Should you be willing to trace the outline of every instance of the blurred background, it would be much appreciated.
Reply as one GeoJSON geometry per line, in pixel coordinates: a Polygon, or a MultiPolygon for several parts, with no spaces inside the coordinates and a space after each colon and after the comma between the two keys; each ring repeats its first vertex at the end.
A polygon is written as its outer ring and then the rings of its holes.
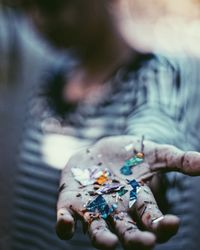
{"type": "Polygon", "coordinates": [[[199,47],[200,31],[199,33],[200,3],[198,0],[151,0],[149,1],[131,0],[129,1],[119,1],[121,5],[121,17],[126,24],[127,29],[125,30],[126,34],[132,44],[133,43],[139,50],[146,51],[162,51],[174,53],[185,52],[189,53],[195,56],[199,56],[199,47]]]}

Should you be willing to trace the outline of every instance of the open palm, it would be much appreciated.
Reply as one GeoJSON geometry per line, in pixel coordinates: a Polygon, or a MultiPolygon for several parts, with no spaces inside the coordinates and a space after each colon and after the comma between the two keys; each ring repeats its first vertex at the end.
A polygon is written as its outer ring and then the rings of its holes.
{"type": "Polygon", "coordinates": [[[153,179],[157,178],[160,172],[173,171],[178,171],[190,175],[200,175],[200,154],[196,152],[184,152],[173,146],[157,144],[149,141],[144,141],[132,136],[116,136],[103,139],[90,148],[82,151],[73,156],[68,163],[63,171],[61,180],[60,191],[57,208],[57,234],[62,239],[67,239],[71,238],[75,229],[75,221],[81,218],[94,246],[100,249],[115,249],[119,240],[125,249],[150,249],[154,246],[155,242],[165,242],[178,231],[179,219],[173,215],[163,215],[158,206],[151,189],[153,179]]]}

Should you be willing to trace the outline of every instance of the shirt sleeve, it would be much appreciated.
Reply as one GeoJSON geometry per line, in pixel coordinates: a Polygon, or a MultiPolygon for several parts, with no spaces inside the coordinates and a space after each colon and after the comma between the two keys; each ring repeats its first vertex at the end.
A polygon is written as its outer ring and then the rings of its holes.
{"type": "Polygon", "coordinates": [[[184,92],[184,87],[181,83],[181,78],[178,64],[174,61],[170,61],[162,57],[155,57],[155,58],[144,64],[137,73],[134,80],[137,86],[136,93],[136,104],[129,116],[127,128],[127,134],[133,134],[139,136],[144,135],[146,139],[155,141],[161,143],[165,143],[174,145],[184,149],[188,144],[185,137],[184,124],[184,110],[187,100],[187,96],[184,92]]]}

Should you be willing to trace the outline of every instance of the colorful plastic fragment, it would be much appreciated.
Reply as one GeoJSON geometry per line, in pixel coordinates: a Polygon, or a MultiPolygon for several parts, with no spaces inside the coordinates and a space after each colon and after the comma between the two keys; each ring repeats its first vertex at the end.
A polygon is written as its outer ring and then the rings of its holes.
{"type": "Polygon", "coordinates": [[[94,183],[94,179],[93,181],[90,177],[90,173],[89,169],[83,169],[85,170],[78,168],[72,168],[71,170],[74,176],[75,180],[79,182],[81,185],[86,186],[90,185],[94,183]]]}
{"type": "Polygon", "coordinates": [[[115,202],[113,205],[112,203],[110,210],[110,214],[113,213],[117,208],[118,206],[115,202]]]}
{"type": "Polygon", "coordinates": [[[130,167],[135,166],[143,162],[145,160],[143,158],[139,157],[136,155],[131,158],[125,161],[125,165],[130,167]]]}
{"type": "Polygon", "coordinates": [[[127,190],[123,187],[118,191],[118,195],[121,197],[122,196],[128,192],[128,190],[127,190]]]}
{"type": "Polygon", "coordinates": [[[114,192],[120,191],[123,186],[124,188],[124,186],[118,183],[108,183],[103,186],[103,187],[96,191],[98,194],[106,194],[114,192]]]}
{"type": "Polygon", "coordinates": [[[128,166],[123,166],[120,170],[120,172],[124,175],[131,175],[132,173],[132,171],[130,167],[128,166]]]}
{"type": "Polygon", "coordinates": [[[87,210],[91,212],[95,212],[99,207],[104,206],[104,207],[109,205],[106,204],[106,203],[105,199],[100,195],[98,196],[93,200],[89,202],[86,206],[87,210]]]}
{"type": "Polygon", "coordinates": [[[92,169],[88,168],[86,169],[76,168],[72,168],[71,170],[74,176],[74,177],[81,185],[86,186],[96,183],[100,185],[104,184],[108,179],[110,176],[111,178],[111,172],[107,169],[103,170],[98,167],[99,166],[94,166],[94,168],[92,169]]]}
{"type": "Polygon", "coordinates": [[[100,177],[103,173],[103,169],[102,171],[99,167],[95,167],[91,170],[89,171],[91,171],[90,176],[91,179],[96,179],[100,177]]]}
{"type": "Polygon", "coordinates": [[[97,178],[95,182],[99,184],[99,185],[103,185],[108,179],[107,175],[106,177],[105,174],[102,174],[98,179],[97,178]]]}
{"type": "Polygon", "coordinates": [[[128,184],[132,186],[131,187],[135,190],[137,187],[140,187],[140,185],[134,178],[133,180],[129,181],[131,180],[127,180],[128,184]]]}
{"type": "Polygon", "coordinates": [[[131,208],[133,206],[137,199],[137,195],[140,190],[140,188],[141,188],[139,183],[134,179],[130,181],[128,179],[128,184],[131,185],[132,189],[130,192],[129,208],[131,208]]]}
{"type": "Polygon", "coordinates": [[[144,156],[143,153],[137,153],[136,155],[129,159],[125,161],[124,165],[120,170],[120,172],[124,175],[131,175],[132,173],[132,168],[137,165],[141,164],[144,160],[144,156]]]}
{"type": "Polygon", "coordinates": [[[86,205],[86,209],[91,212],[95,212],[98,211],[101,215],[102,218],[105,219],[117,208],[117,205],[115,204],[113,204],[110,208],[106,201],[103,197],[102,195],[98,195],[94,200],[90,202],[86,205]]]}

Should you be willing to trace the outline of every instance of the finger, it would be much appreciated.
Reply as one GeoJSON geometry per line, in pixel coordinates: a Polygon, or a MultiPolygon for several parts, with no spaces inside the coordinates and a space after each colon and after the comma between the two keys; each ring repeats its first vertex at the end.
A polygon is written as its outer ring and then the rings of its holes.
{"type": "Polygon", "coordinates": [[[75,222],[73,217],[69,211],[65,208],[60,208],[57,213],[57,217],[56,232],[60,239],[64,240],[68,240],[68,239],[72,238],[73,235],[75,230],[75,222]]]}
{"type": "Polygon", "coordinates": [[[200,175],[200,153],[191,151],[185,152],[173,146],[167,145],[161,145],[155,144],[156,146],[152,152],[154,152],[148,157],[151,158],[153,157],[153,164],[151,164],[151,170],[165,170],[170,171],[175,170],[190,175],[200,175]]]}
{"type": "Polygon", "coordinates": [[[106,222],[99,216],[94,213],[92,213],[86,212],[84,215],[84,219],[85,221],[88,225],[88,233],[92,243],[94,246],[95,247],[99,249],[104,249],[106,250],[115,249],[117,244],[118,244],[118,240],[117,236],[110,231],[106,222]]]}
{"type": "Polygon", "coordinates": [[[117,212],[113,217],[113,222],[115,230],[121,241],[125,249],[146,249],[144,250],[152,249],[155,243],[156,240],[155,235],[149,232],[144,232],[140,231],[136,225],[136,224],[129,215],[125,212],[122,212],[117,214],[117,212]]]}
{"type": "Polygon", "coordinates": [[[140,222],[144,228],[154,233],[155,233],[158,242],[164,242],[168,240],[174,235],[177,233],[179,225],[179,218],[173,215],[169,215],[163,216],[162,212],[161,212],[149,187],[145,185],[146,186],[141,186],[140,191],[139,191],[137,196],[137,200],[132,209],[134,209],[140,222]]]}
{"type": "MultiPolygon", "coordinates": [[[[200,153],[192,151],[185,152],[172,145],[161,145],[157,143],[146,140],[139,139],[134,137],[130,138],[130,137],[121,137],[121,144],[121,148],[123,144],[125,149],[129,157],[135,149],[136,152],[143,152],[145,157],[150,165],[152,171],[159,171],[157,170],[166,171],[179,171],[183,173],[188,175],[195,176],[200,175],[200,153]]],[[[115,141],[119,140],[119,137],[109,139],[111,144],[111,140],[117,144],[115,141]]]]}

